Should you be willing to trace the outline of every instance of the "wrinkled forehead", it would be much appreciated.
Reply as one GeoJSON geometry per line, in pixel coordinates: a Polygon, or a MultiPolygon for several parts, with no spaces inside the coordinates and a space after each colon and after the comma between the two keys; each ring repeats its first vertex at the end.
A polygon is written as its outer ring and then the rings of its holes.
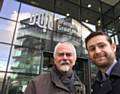
{"type": "Polygon", "coordinates": [[[72,45],[68,44],[62,44],[57,47],[57,52],[66,52],[73,53],[74,51],[74,47],[72,45]]]}
{"type": "Polygon", "coordinates": [[[56,54],[57,53],[74,53],[75,57],[76,55],[76,50],[73,44],[72,44],[68,42],[63,42],[65,43],[59,43],[55,46],[54,53],[54,58],[56,54]]]}

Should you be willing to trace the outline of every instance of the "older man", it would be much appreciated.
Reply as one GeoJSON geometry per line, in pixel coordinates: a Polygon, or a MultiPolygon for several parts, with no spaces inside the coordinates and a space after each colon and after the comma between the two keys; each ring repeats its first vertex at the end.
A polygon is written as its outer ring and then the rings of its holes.
{"type": "Polygon", "coordinates": [[[30,82],[25,91],[25,94],[85,94],[85,87],[81,82],[73,70],[73,66],[75,65],[76,59],[76,51],[74,47],[71,43],[67,42],[60,42],[62,43],[58,43],[55,47],[54,52],[53,58],[54,56],[54,64],[51,71],[50,72],[50,73],[38,76],[39,77],[36,77],[32,80],[30,82]]]}

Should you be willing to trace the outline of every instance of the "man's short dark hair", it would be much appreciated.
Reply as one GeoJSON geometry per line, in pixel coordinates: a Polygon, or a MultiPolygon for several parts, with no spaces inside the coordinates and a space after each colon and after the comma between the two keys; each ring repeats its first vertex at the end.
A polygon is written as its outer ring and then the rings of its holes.
{"type": "Polygon", "coordinates": [[[94,32],[93,32],[89,35],[86,37],[85,42],[86,47],[87,49],[87,44],[90,39],[96,36],[103,35],[101,36],[106,36],[107,41],[111,44],[112,44],[112,39],[111,38],[105,31],[101,30],[100,31],[94,32]]]}

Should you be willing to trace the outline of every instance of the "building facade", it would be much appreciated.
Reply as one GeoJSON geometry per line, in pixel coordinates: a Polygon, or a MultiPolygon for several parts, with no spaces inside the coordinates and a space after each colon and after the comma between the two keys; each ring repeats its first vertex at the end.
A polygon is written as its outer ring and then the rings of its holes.
{"type": "Polygon", "coordinates": [[[87,57],[87,50],[86,52],[84,41],[87,35],[92,32],[95,32],[96,29],[103,28],[107,29],[107,33],[111,35],[112,40],[117,44],[117,52],[116,54],[118,58],[120,57],[119,52],[120,54],[120,45],[119,47],[120,41],[120,13],[118,12],[119,8],[120,2],[116,3],[114,7],[103,2],[103,0],[99,2],[95,0],[94,1],[84,0],[47,0],[1,0],[0,3],[0,89],[3,94],[18,94],[23,93],[27,85],[29,80],[38,75],[49,72],[50,68],[52,67],[53,61],[53,53],[54,47],[58,42],[63,41],[68,41],[73,43],[76,48],[77,52],[77,56],[78,56],[76,64],[74,68],[80,78],[87,87],[87,94],[90,94],[90,86],[93,79],[95,75],[96,70],[95,66],[89,63],[89,59],[87,57]]]}

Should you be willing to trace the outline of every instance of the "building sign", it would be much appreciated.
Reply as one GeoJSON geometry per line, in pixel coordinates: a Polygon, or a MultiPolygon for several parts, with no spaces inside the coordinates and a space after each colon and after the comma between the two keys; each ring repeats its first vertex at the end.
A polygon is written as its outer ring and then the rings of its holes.
{"type": "Polygon", "coordinates": [[[56,25],[54,25],[54,16],[46,12],[41,12],[39,13],[31,14],[30,20],[29,21],[29,25],[36,25],[41,28],[51,30],[53,30],[53,26],[54,26],[58,27],[56,28],[57,32],[66,32],[71,34],[77,32],[78,32],[77,27],[74,25],[73,25],[71,21],[72,21],[72,18],[70,22],[69,20],[69,22],[65,20],[68,18],[57,19],[59,20],[55,21],[56,23],[56,25]]]}
{"type": "Polygon", "coordinates": [[[71,18],[60,18],[56,20],[55,21],[54,15],[49,13],[50,12],[40,12],[38,13],[37,11],[36,13],[32,13],[30,18],[29,19],[29,25],[32,25],[40,27],[45,32],[48,30],[53,30],[57,32],[60,32],[67,33],[76,37],[81,37],[81,24],[77,21],[71,18]]]}
{"type": "Polygon", "coordinates": [[[57,31],[60,32],[64,32],[71,33],[78,32],[77,29],[77,27],[76,26],[72,24],[72,19],[68,20],[70,21],[65,21],[68,19],[66,18],[62,19],[57,20],[57,31]]]}
{"type": "Polygon", "coordinates": [[[37,25],[37,26],[42,28],[45,29],[53,30],[53,15],[52,15],[45,13],[38,13],[40,14],[36,13],[34,14],[32,14],[30,18],[29,25],[37,25]]]}

